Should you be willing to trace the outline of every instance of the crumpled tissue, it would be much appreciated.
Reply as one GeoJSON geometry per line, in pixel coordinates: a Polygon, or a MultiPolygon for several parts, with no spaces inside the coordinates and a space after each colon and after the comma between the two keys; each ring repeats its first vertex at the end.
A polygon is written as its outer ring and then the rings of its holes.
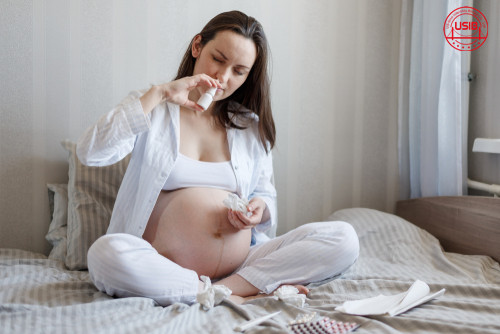
{"type": "Polygon", "coordinates": [[[196,297],[197,301],[200,303],[204,310],[208,310],[221,303],[225,299],[232,294],[232,291],[227,287],[223,285],[212,285],[209,277],[205,276],[201,276],[200,278],[203,283],[204,281],[204,290],[198,293],[196,297]]]}
{"type": "Polygon", "coordinates": [[[246,199],[241,199],[240,197],[233,193],[228,193],[228,197],[227,198],[223,200],[223,204],[229,209],[231,209],[235,211],[238,211],[249,216],[251,215],[251,212],[247,211],[247,207],[249,203],[250,202],[246,199]]]}
{"type": "Polygon", "coordinates": [[[291,285],[283,285],[274,292],[274,296],[283,301],[284,302],[288,303],[301,308],[305,306],[306,295],[302,294],[299,294],[299,290],[295,287],[291,285]]]}

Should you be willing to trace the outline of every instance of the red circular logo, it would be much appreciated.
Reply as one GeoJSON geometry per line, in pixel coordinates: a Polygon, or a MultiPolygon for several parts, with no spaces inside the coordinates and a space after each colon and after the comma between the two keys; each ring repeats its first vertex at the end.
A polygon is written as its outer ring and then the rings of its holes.
{"type": "Polygon", "coordinates": [[[472,7],[465,6],[456,9],[449,14],[446,19],[443,27],[444,35],[448,43],[454,48],[460,51],[471,51],[476,49],[483,45],[488,35],[488,23],[483,13],[472,7]]]}

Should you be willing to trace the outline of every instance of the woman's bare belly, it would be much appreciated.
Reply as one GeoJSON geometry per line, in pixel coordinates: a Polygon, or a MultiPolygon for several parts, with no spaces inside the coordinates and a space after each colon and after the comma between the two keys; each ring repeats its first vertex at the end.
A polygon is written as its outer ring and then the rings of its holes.
{"type": "Polygon", "coordinates": [[[173,191],[160,193],[143,236],[159,253],[183,267],[194,270],[200,275],[208,276],[213,279],[222,277],[231,273],[240,266],[248,254],[250,246],[251,230],[240,230],[232,226],[227,217],[227,211],[222,202],[227,196],[228,192],[220,189],[204,188],[183,188],[173,191]]]}

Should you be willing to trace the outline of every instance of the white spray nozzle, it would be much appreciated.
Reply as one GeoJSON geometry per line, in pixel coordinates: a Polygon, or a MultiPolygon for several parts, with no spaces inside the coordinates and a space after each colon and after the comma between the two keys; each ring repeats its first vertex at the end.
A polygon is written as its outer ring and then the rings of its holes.
{"type": "Polygon", "coordinates": [[[209,107],[217,90],[217,87],[211,87],[201,96],[197,103],[197,104],[205,110],[209,107]]]}

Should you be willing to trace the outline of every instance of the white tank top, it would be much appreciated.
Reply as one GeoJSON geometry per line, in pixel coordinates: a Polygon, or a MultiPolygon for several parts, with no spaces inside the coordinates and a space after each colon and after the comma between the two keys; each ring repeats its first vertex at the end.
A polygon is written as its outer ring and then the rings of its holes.
{"type": "Polygon", "coordinates": [[[232,168],[230,161],[222,162],[206,162],[193,159],[180,153],[169,176],[162,189],[167,191],[174,190],[181,188],[192,187],[202,187],[217,188],[229,191],[235,193],[237,189],[236,177],[232,168]]]}

